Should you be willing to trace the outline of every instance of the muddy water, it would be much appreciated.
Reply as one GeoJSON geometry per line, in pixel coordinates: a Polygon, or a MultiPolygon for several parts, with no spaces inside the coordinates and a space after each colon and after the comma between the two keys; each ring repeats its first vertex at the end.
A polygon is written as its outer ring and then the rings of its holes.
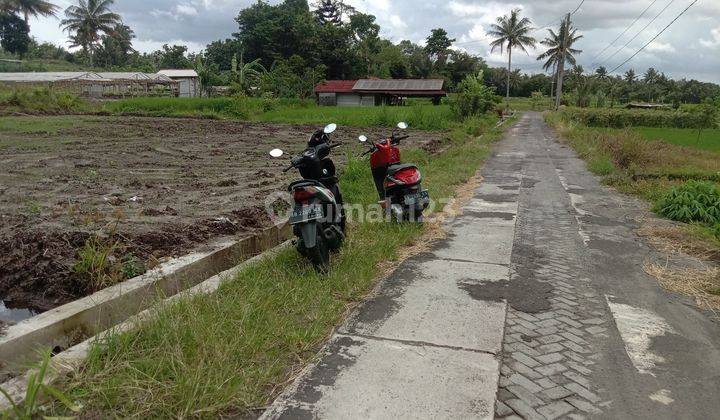
{"type": "Polygon", "coordinates": [[[0,324],[13,324],[34,316],[36,314],[32,311],[27,309],[10,309],[5,306],[4,302],[0,301],[0,324]]]}

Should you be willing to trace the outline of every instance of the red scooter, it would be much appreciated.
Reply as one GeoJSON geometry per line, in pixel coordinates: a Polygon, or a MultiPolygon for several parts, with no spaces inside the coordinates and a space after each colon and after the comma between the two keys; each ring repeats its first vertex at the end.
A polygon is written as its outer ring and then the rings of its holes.
{"type": "MultiPolygon", "coordinates": [[[[398,222],[406,221],[423,222],[423,213],[430,203],[429,192],[421,187],[422,176],[417,166],[413,164],[403,164],[398,146],[401,140],[408,139],[408,135],[397,136],[397,129],[404,130],[408,128],[407,123],[401,122],[393,132],[390,137],[377,142],[373,142],[371,146],[362,156],[371,154],[370,163],[374,180],[381,202],[389,217],[398,222]]],[[[359,140],[363,143],[369,142],[366,136],[360,136],[359,140]]]]}

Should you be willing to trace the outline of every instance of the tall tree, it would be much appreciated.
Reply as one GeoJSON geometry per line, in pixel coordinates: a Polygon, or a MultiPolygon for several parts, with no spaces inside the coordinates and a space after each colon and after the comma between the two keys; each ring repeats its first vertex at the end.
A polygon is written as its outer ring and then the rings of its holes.
{"type": "Polygon", "coordinates": [[[457,39],[450,39],[447,32],[441,28],[437,28],[432,30],[430,35],[427,37],[425,49],[428,54],[433,58],[434,58],[438,68],[443,68],[447,58],[449,49],[456,40],[457,39]]]}
{"type": "Polygon", "coordinates": [[[324,24],[340,25],[342,22],[342,4],[339,4],[337,0],[319,0],[315,12],[317,16],[319,21],[324,24]]]}
{"type": "Polygon", "coordinates": [[[2,12],[0,15],[0,45],[5,50],[13,54],[17,54],[23,56],[28,50],[31,40],[29,36],[29,27],[27,23],[13,13],[2,12]]]}
{"type": "Polygon", "coordinates": [[[557,72],[556,107],[559,107],[562,94],[562,89],[565,65],[567,63],[574,66],[576,63],[575,55],[583,51],[572,48],[573,44],[582,37],[572,25],[568,16],[561,24],[559,31],[556,34],[552,29],[548,29],[549,35],[540,43],[548,48],[545,52],[538,56],[538,60],[546,60],[543,68],[547,69],[556,64],[557,72]]]}
{"type": "Polygon", "coordinates": [[[102,35],[100,47],[96,50],[96,62],[105,67],[114,66],[123,66],[128,63],[130,55],[136,52],[132,47],[132,41],[135,37],[134,31],[126,25],[122,24],[117,24],[114,28],[112,32],[102,35]]]}
{"type": "Polygon", "coordinates": [[[42,16],[47,17],[55,15],[59,8],[53,3],[43,0],[2,0],[3,5],[2,8],[14,11],[23,15],[25,23],[29,25],[29,17],[31,16],[35,17],[42,16]]]}
{"type": "Polygon", "coordinates": [[[110,6],[114,3],[114,0],[79,0],[79,4],[69,6],[65,11],[66,18],[61,21],[61,25],[64,30],[71,34],[73,42],[89,54],[91,66],[94,62],[94,51],[101,38],[101,33],[109,34],[113,32],[115,27],[121,22],[120,16],[110,10],[110,6]]]}
{"type": "Polygon", "coordinates": [[[191,61],[186,57],[187,47],[182,45],[173,45],[171,46],[164,44],[161,50],[156,51],[152,54],[157,62],[157,66],[164,69],[185,69],[193,67],[191,61]]]}
{"type": "Polygon", "coordinates": [[[506,91],[506,107],[509,108],[510,88],[510,79],[512,71],[512,49],[516,47],[527,53],[526,47],[534,47],[537,41],[529,35],[532,31],[531,22],[528,18],[520,18],[520,9],[513,9],[509,15],[502,16],[497,18],[497,23],[492,25],[488,35],[495,37],[495,40],[491,44],[491,52],[499,48],[502,54],[505,48],[508,52],[508,65],[506,91]]]}

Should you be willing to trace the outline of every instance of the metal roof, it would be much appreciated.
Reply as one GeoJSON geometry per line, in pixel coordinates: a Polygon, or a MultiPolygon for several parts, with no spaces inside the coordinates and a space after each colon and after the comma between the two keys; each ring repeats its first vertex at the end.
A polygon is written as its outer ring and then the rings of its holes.
{"type": "Polygon", "coordinates": [[[328,80],[324,82],[319,84],[315,88],[315,93],[352,93],[354,85],[357,83],[357,80],[328,80]]]}
{"type": "Polygon", "coordinates": [[[444,80],[440,79],[361,79],[354,85],[353,90],[358,91],[424,91],[442,91],[444,80]]]}
{"type": "Polygon", "coordinates": [[[77,80],[98,81],[104,81],[103,77],[96,73],[90,72],[13,72],[9,73],[0,73],[0,82],[52,82],[77,80]]]}
{"type": "Polygon", "coordinates": [[[151,75],[143,73],[137,72],[99,72],[97,74],[104,78],[112,80],[147,80],[151,79],[151,75]]]}
{"type": "Polygon", "coordinates": [[[192,69],[163,69],[157,73],[171,78],[175,77],[182,78],[186,78],[199,77],[198,73],[192,69]]]}

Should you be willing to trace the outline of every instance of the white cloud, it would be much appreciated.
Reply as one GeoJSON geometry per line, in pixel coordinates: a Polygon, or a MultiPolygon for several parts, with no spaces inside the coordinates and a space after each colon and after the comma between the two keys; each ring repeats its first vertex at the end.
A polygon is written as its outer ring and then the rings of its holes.
{"type": "Polygon", "coordinates": [[[178,4],[175,8],[175,12],[179,15],[191,16],[195,16],[199,15],[197,10],[194,6],[187,4],[178,4]]]}
{"type": "Polygon", "coordinates": [[[394,15],[390,15],[389,20],[390,24],[396,29],[403,29],[407,28],[407,25],[400,16],[393,14],[394,15]]]}
{"type": "Polygon", "coordinates": [[[701,45],[707,48],[715,48],[720,47],[720,27],[718,27],[711,30],[710,34],[712,38],[711,40],[701,39],[699,41],[701,45]]]}
{"type": "Polygon", "coordinates": [[[648,45],[647,50],[653,52],[670,53],[674,53],[677,51],[676,50],[671,44],[667,43],[663,43],[658,41],[654,41],[648,45]]]}

